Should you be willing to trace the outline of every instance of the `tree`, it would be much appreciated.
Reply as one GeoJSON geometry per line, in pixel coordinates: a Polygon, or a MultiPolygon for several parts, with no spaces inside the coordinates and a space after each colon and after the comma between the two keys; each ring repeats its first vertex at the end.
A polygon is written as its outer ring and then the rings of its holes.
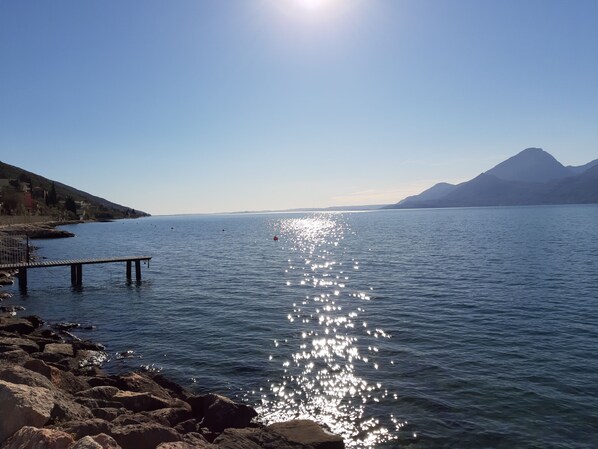
{"type": "Polygon", "coordinates": [[[71,196],[67,196],[66,200],[65,201],[65,206],[66,210],[71,212],[75,214],[77,213],[77,206],[74,200],[71,196]]]}
{"type": "Polygon", "coordinates": [[[56,190],[54,181],[52,183],[51,188],[49,193],[47,194],[46,199],[46,205],[49,206],[53,206],[57,204],[58,202],[56,190]]]}

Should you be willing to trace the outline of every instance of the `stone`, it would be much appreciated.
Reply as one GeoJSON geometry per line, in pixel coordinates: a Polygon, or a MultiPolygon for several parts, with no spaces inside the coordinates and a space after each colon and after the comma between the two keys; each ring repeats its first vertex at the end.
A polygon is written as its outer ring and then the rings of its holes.
{"type": "Polygon", "coordinates": [[[26,449],[30,448],[41,449],[68,449],[74,441],[70,435],[61,431],[54,429],[41,429],[28,426],[22,428],[6,441],[1,449],[26,449]]]}
{"type": "Polygon", "coordinates": [[[191,392],[185,388],[167,378],[161,374],[157,373],[151,375],[152,380],[169,393],[172,397],[176,397],[180,399],[185,399],[190,396],[192,396],[191,392]]]}
{"type": "Polygon", "coordinates": [[[255,428],[235,429],[229,428],[214,440],[214,446],[220,449],[313,449],[312,446],[302,444],[290,441],[280,434],[263,428],[255,428]]]}
{"type": "Polygon", "coordinates": [[[44,376],[38,373],[17,365],[10,366],[0,371],[0,379],[11,383],[36,387],[41,387],[51,390],[55,387],[50,380],[44,376]]]}
{"type": "Polygon", "coordinates": [[[0,346],[15,346],[29,353],[34,353],[40,350],[39,346],[34,342],[30,340],[25,338],[13,337],[0,337],[0,346]]]}
{"type": "Polygon", "coordinates": [[[134,412],[158,410],[157,409],[169,407],[170,403],[149,393],[141,393],[129,391],[119,391],[112,399],[115,401],[120,403],[125,408],[134,412]]]}
{"type": "Polygon", "coordinates": [[[312,446],[316,449],[344,449],[345,446],[342,437],[334,434],[325,429],[315,422],[310,420],[293,420],[286,422],[273,424],[267,427],[271,430],[286,437],[289,441],[312,446]]]}
{"type": "Polygon", "coordinates": [[[127,410],[123,408],[118,408],[106,407],[104,408],[94,408],[91,410],[94,416],[101,419],[111,422],[119,416],[127,413],[127,410]]]}
{"type": "Polygon", "coordinates": [[[29,426],[40,427],[44,425],[50,420],[52,411],[54,407],[54,399],[52,394],[48,389],[15,384],[0,380],[0,415],[2,418],[0,421],[0,444],[21,428],[25,426],[29,426]]]}
{"type": "Polygon", "coordinates": [[[187,442],[171,442],[169,443],[163,443],[159,445],[156,449],[194,449],[211,448],[215,446],[213,446],[206,442],[205,444],[200,445],[187,442]]]}
{"type": "Polygon", "coordinates": [[[54,403],[54,407],[52,410],[51,416],[53,420],[62,421],[82,420],[93,419],[94,417],[89,408],[74,401],[70,395],[60,390],[55,390],[54,403]]]}
{"type": "Polygon", "coordinates": [[[126,391],[146,393],[150,393],[154,396],[162,399],[171,400],[172,398],[168,392],[151,378],[144,374],[136,373],[131,373],[121,376],[117,376],[114,378],[116,382],[116,386],[122,390],[126,391]]]}
{"type": "Polygon", "coordinates": [[[77,396],[81,397],[85,397],[91,399],[95,399],[110,400],[120,391],[118,388],[110,386],[99,386],[97,387],[93,387],[89,389],[78,392],[77,396]]]}
{"type": "Polygon", "coordinates": [[[151,416],[157,419],[164,419],[169,425],[173,427],[182,422],[191,419],[193,415],[190,408],[173,407],[164,408],[153,411],[147,412],[149,416],[151,416]]]}
{"type": "Polygon", "coordinates": [[[95,435],[101,433],[109,433],[112,427],[110,423],[102,419],[95,418],[82,421],[68,421],[60,426],[61,430],[73,435],[78,439],[82,438],[87,435],[95,435]]]}
{"type": "Polygon", "coordinates": [[[35,315],[30,315],[32,316],[27,316],[23,317],[23,319],[28,321],[33,325],[35,329],[39,329],[44,323],[44,322],[40,317],[35,315]]]}
{"type": "Polygon", "coordinates": [[[174,427],[176,431],[182,434],[188,434],[186,433],[196,432],[198,429],[198,424],[196,420],[194,419],[189,419],[176,424],[175,427],[174,427]]]}
{"type": "Polygon", "coordinates": [[[68,449],[122,449],[114,439],[108,435],[102,433],[94,436],[86,436],[77,441],[74,445],[73,445],[68,449]]]}
{"type": "Polygon", "coordinates": [[[13,319],[4,320],[0,320],[0,330],[7,332],[16,333],[23,335],[28,334],[32,332],[36,329],[32,323],[25,319],[13,319]]]}
{"type": "Polygon", "coordinates": [[[28,353],[20,348],[15,348],[17,349],[12,349],[5,352],[0,353],[0,361],[10,363],[16,365],[22,365],[31,359],[28,353]]]}
{"type": "Polygon", "coordinates": [[[226,397],[214,394],[208,394],[202,397],[203,401],[203,419],[200,425],[206,427],[213,431],[220,432],[227,428],[241,428],[249,426],[253,418],[257,416],[257,412],[253,408],[243,404],[236,403],[226,397]]]}
{"type": "Polygon", "coordinates": [[[195,432],[191,432],[183,435],[183,441],[193,445],[195,447],[200,447],[198,448],[207,447],[212,447],[209,442],[204,436],[199,433],[195,432]]]}
{"type": "Polygon", "coordinates": [[[90,409],[109,408],[114,408],[118,409],[122,408],[122,404],[120,402],[107,400],[96,399],[92,399],[81,397],[75,397],[74,401],[90,409]]]}
{"type": "Polygon", "coordinates": [[[74,352],[72,344],[64,343],[52,343],[45,345],[43,352],[47,354],[54,354],[70,357],[74,357],[74,352]]]}
{"type": "Polygon", "coordinates": [[[181,441],[181,438],[173,429],[153,423],[146,423],[144,424],[130,425],[113,428],[111,435],[123,449],[154,449],[161,443],[181,441]]]}

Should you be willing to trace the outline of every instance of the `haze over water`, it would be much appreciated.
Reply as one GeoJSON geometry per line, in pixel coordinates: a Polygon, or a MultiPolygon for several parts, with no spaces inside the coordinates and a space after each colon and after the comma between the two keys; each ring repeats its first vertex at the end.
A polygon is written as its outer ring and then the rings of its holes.
{"type": "Polygon", "coordinates": [[[333,214],[280,214],[170,217],[68,226],[78,237],[59,241],[38,241],[39,254],[50,259],[148,253],[154,257],[140,285],[125,285],[124,266],[85,266],[82,291],[72,291],[68,268],[31,271],[28,295],[10,300],[49,320],[91,323],[97,328],[80,334],[106,344],[113,359],[108,366],[113,370],[148,365],[200,391],[217,391],[254,404],[265,422],[296,417],[312,417],[342,434],[350,447],[469,448],[592,448],[598,446],[598,363],[594,354],[598,338],[598,285],[595,280],[598,252],[597,206],[530,207],[397,211],[333,214]],[[116,360],[115,353],[129,350],[138,358],[116,360]]]}

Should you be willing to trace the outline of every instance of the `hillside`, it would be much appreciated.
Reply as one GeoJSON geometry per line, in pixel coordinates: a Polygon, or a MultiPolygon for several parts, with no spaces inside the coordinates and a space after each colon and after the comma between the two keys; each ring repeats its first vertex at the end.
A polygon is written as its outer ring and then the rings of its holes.
{"type": "Polygon", "coordinates": [[[579,204],[598,203],[598,160],[578,167],[565,167],[548,153],[538,148],[529,148],[506,160],[469,181],[454,186],[445,183],[439,184],[417,195],[409,197],[387,208],[425,208],[527,205],[558,204],[579,204]],[[436,186],[444,186],[440,191],[436,186]]]}
{"type": "Polygon", "coordinates": [[[115,203],[56,181],[51,180],[15,166],[10,165],[0,161],[0,214],[5,215],[28,214],[47,215],[59,218],[104,219],[135,218],[149,215],[143,212],[115,203]]]}

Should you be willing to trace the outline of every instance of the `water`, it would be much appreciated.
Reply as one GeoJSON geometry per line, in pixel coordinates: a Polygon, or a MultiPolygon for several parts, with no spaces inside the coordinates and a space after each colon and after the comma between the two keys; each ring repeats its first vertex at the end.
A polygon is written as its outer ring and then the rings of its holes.
{"type": "Polygon", "coordinates": [[[38,253],[50,259],[152,254],[150,267],[142,266],[142,285],[126,285],[124,264],[84,266],[82,290],[71,289],[69,267],[30,271],[28,296],[17,295],[9,301],[53,321],[75,321],[96,325],[93,331],[80,331],[80,335],[105,343],[113,359],[107,369],[118,370],[148,365],[199,391],[216,391],[256,405],[264,422],[302,416],[316,419],[344,435],[350,448],[598,448],[598,314],[596,310],[598,298],[598,206],[554,206],[373,212],[334,214],[284,214],[170,217],[68,226],[78,237],[59,241],[37,241],[38,253]],[[137,358],[116,360],[116,352],[132,350],[137,358]]]}

